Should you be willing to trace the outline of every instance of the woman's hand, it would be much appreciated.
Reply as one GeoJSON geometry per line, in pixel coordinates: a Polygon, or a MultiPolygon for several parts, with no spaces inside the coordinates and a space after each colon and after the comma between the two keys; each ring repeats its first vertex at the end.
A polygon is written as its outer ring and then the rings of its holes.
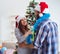
{"type": "Polygon", "coordinates": [[[26,37],[30,34],[32,34],[32,32],[30,30],[28,31],[24,34],[24,37],[26,37]]]}

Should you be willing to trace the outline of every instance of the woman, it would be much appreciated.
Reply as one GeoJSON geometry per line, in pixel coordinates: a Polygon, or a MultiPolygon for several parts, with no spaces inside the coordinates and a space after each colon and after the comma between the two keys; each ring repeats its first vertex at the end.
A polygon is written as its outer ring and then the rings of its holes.
{"type": "Polygon", "coordinates": [[[19,45],[17,50],[18,54],[31,54],[31,49],[27,47],[26,43],[25,45],[25,40],[28,35],[31,34],[31,33],[28,28],[28,26],[27,28],[28,24],[26,18],[22,17],[23,18],[19,18],[19,22],[18,26],[15,30],[15,34],[18,41],[18,43],[19,45]]]}

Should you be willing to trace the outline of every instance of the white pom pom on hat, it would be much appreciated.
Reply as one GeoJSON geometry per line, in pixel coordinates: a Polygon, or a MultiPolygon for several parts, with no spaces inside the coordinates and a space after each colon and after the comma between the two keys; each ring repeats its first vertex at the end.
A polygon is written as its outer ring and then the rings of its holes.
{"type": "Polygon", "coordinates": [[[41,17],[44,15],[41,13],[38,15],[41,17]]]}
{"type": "Polygon", "coordinates": [[[41,18],[43,15],[43,13],[50,13],[48,8],[45,8],[45,9],[42,14],[41,12],[39,15],[41,18]]]}

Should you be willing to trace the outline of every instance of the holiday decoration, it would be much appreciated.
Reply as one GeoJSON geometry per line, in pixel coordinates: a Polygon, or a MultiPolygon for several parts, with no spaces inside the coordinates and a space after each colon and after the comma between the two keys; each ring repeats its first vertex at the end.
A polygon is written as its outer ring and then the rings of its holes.
{"type": "Polygon", "coordinates": [[[36,21],[34,13],[34,9],[37,4],[39,3],[35,2],[35,0],[34,0],[30,2],[26,12],[26,17],[29,25],[32,26],[35,22],[36,21]]]}
{"type": "Polygon", "coordinates": [[[1,50],[2,54],[4,54],[4,52],[8,49],[5,47],[4,46],[1,50]]]}
{"type": "MultiPolygon", "coordinates": [[[[34,10],[35,6],[39,3],[35,2],[35,0],[34,0],[30,2],[26,12],[26,16],[28,24],[32,27],[34,24],[36,20],[35,17],[34,10]]],[[[32,35],[31,33],[26,39],[26,44],[32,44],[34,40],[34,30],[33,32],[32,28],[29,29],[32,31],[32,35]]]]}

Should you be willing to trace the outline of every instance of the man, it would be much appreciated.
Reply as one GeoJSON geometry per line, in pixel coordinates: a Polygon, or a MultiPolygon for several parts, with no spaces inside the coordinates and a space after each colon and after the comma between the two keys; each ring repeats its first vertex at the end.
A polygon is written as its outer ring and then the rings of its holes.
{"type": "Polygon", "coordinates": [[[58,49],[57,49],[57,36],[58,36],[58,28],[57,28],[57,24],[55,22],[53,22],[49,19],[50,15],[45,15],[45,14],[49,14],[49,12],[46,11],[48,10],[48,5],[45,2],[40,2],[39,6],[41,7],[39,9],[38,8],[35,8],[35,15],[36,15],[36,19],[37,19],[35,26],[37,25],[37,27],[34,27],[34,28],[37,28],[37,32],[36,32],[36,39],[35,39],[34,44],[35,46],[34,46],[35,48],[38,49],[38,53],[37,54],[58,54],[58,49]],[[42,17],[41,14],[42,14],[42,17]],[[40,15],[40,16],[39,15],[40,15]],[[45,16],[44,16],[45,15],[45,16]],[[38,24],[38,25],[37,24],[38,24]]]}
{"type": "Polygon", "coordinates": [[[48,9],[48,6],[45,3],[43,7],[42,5],[40,6],[40,5],[38,5],[35,7],[35,16],[36,16],[36,21],[35,24],[33,25],[33,28],[35,32],[37,30],[37,28],[40,22],[42,21],[45,20],[50,17],[50,14],[48,9]],[[42,7],[41,6],[42,6],[42,7]],[[41,10],[40,10],[41,9],[41,10]]]}

